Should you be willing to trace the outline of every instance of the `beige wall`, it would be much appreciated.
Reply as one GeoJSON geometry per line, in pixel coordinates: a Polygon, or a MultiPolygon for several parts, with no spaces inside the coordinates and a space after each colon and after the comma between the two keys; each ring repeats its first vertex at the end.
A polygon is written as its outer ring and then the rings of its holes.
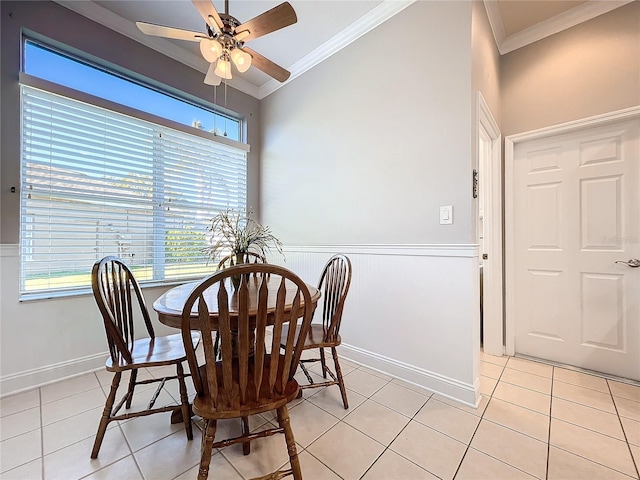
{"type": "Polygon", "coordinates": [[[636,1],[574,27],[507,54],[501,58],[501,127],[504,135],[509,135],[634,106],[640,104],[640,2],[636,1]]]}
{"type": "MultiPolygon", "coordinates": [[[[472,103],[476,101],[476,92],[480,91],[498,125],[500,125],[501,115],[500,90],[500,55],[495,42],[484,4],[480,1],[474,1],[472,9],[472,28],[471,32],[472,64],[472,103]]],[[[475,135],[475,127],[473,131],[475,135]]]]}
{"type": "Polygon", "coordinates": [[[478,261],[472,215],[474,201],[471,188],[473,111],[471,46],[472,2],[418,1],[262,101],[261,200],[263,219],[281,237],[287,248],[286,266],[292,265],[307,281],[317,281],[322,263],[335,250],[348,254],[354,265],[352,285],[341,329],[342,347],[347,357],[471,403],[475,402],[479,343],[478,261]],[[453,205],[453,225],[439,225],[439,206],[453,205]]]}
{"type": "MultiPolygon", "coordinates": [[[[125,69],[146,79],[191,95],[197,99],[212,102],[213,96],[212,87],[203,84],[204,74],[156,52],[130,39],[50,1],[1,1],[1,54],[0,75],[1,95],[0,110],[1,126],[0,165],[1,191],[0,244],[14,244],[18,242],[19,232],[19,194],[10,193],[11,186],[20,186],[20,100],[18,78],[20,67],[20,31],[24,29],[96,57],[102,62],[110,62],[116,68],[125,69]]],[[[259,187],[259,142],[260,102],[256,99],[229,87],[227,102],[228,108],[244,117],[247,123],[248,141],[252,148],[249,158],[249,204],[259,213],[258,191],[259,187]]]]}
{"type": "MultiPolygon", "coordinates": [[[[207,99],[212,97],[211,87],[204,86],[203,74],[95,23],[53,2],[26,2],[1,1],[1,62],[0,66],[1,112],[0,176],[1,180],[0,307],[0,393],[74,374],[104,365],[107,348],[102,320],[91,294],[38,301],[19,302],[19,256],[17,243],[19,236],[19,193],[10,193],[11,186],[20,187],[20,101],[18,79],[20,60],[20,33],[23,28],[91,54],[115,65],[197,97],[207,99]]],[[[252,148],[249,158],[249,203],[258,207],[259,137],[260,101],[229,88],[227,106],[245,117],[248,124],[248,140],[252,148]]],[[[149,305],[164,289],[144,289],[149,305]]],[[[171,330],[160,325],[156,332],[161,334],[171,330]]]]}
{"type": "Polygon", "coordinates": [[[417,2],[262,101],[262,217],[286,243],[303,244],[354,243],[381,244],[472,243],[470,178],[471,170],[471,10],[471,2],[417,2]],[[454,225],[439,225],[439,205],[454,205],[454,225]]]}
{"type": "MultiPolygon", "coordinates": [[[[500,99],[500,55],[495,42],[484,4],[479,1],[473,1],[472,7],[471,43],[472,61],[471,93],[472,115],[471,135],[472,149],[472,168],[480,171],[479,164],[477,143],[478,123],[478,92],[480,92],[499,128],[500,125],[501,104],[500,99]]],[[[474,200],[472,207],[472,228],[475,233],[477,229],[479,205],[478,200],[474,200]]]]}

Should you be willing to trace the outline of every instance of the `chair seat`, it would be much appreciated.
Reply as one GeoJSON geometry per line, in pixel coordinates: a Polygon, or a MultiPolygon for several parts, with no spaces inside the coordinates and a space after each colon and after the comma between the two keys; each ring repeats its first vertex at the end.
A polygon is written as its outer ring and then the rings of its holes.
{"type": "MultiPolygon", "coordinates": [[[[337,346],[341,344],[341,338],[339,334],[336,337],[334,341],[328,342],[324,342],[324,329],[322,325],[318,324],[311,324],[304,344],[303,349],[327,347],[337,346]]],[[[285,341],[289,330],[287,325],[283,325],[281,337],[281,341],[285,341]]],[[[300,327],[296,327],[296,339],[299,334],[300,327]]]]}
{"type": "MultiPolygon", "coordinates": [[[[114,364],[111,357],[106,360],[106,369],[113,372],[154,366],[169,365],[176,363],[176,361],[186,360],[186,355],[181,334],[174,334],[172,335],[157,337],[154,339],[146,338],[140,339],[135,341],[131,352],[132,356],[132,363],[128,363],[121,355],[118,358],[118,364],[114,364]]],[[[191,339],[195,349],[199,342],[200,336],[200,332],[191,332],[191,339]]]]}
{"type": "MultiPolygon", "coordinates": [[[[271,372],[269,357],[265,357],[265,363],[262,373],[262,379],[259,398],[256,398],[254,393],[249,393],[255,391],[254,374],[254,365],[250,363],[248,371],[248,397],[244,402],[240,402],[238,379],[234,377],[233,386],[236,391],[231,406],[226,403],[226,391],[223,385],[222,361],[216,362],[216,374],[218,381],[217,407],[214,403],[214,398],[209,392],[208,383],[203,383],[204,391],[203,396],[196,396],[193,403],[193,412],[205,418],[214,419],[220,419],[244,417],[276,409],[295,399],[299,391],[298,382],[294,379],[289,380],[285,385],[284,391],[280,393],[268,394],[269,379],[271,372]]],[[[206,365],[201,365],[199,369],[202,377],[207,379],[205,371],[206,365]]],[[[279,362],[280,366],[286,362],[281,354],[279,362]]],[[[238,370],[234,368],[234,376],[238,370]]],[[[277,374],[281,375],[280,368],[277,374]]]]}

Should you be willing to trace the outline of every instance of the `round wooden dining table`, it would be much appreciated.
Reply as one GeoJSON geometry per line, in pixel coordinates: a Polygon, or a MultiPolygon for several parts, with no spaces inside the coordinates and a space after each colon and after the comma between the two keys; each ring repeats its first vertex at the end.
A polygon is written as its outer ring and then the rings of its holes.
{"type": "MultiPolygon", "coordinates": [[[[188,297],[199,281],[179,285],[168,290],[153,303],[153,308],[156,312],[160,322],[168,326],[181,329],[182,311],[188,297]]],[[[212,327],[217,326],[218,316],[218,305],[217,300],[218,286],[215,284],[204,292],[204,296],[209,311],[212,327]]],[[[278,285],[280,281],[278,276],[274,276],[269,282],[268,286],[269,294],[267,302],[267,324],[272,324],[272,315],[275,310],[278,285]]],[[[247,281],[249,296],[249,315],[255,317],[257,310],[257,294],[260,283],[259,278],[251,276],[247,281]]],[[[285,315],[290,311],[296,292],[296,286],[290,282],[285,283],[286,290],[285,305],[285,315]]],[[[227,284],[227,291],[233,294],[229,305],[231,317],[232,329],[234,316],[237,318],[238,295],[231,286],[227,284]]],[[[314,307],[321,295],[320,291],[314,286],[307,284],[314,307]]],[[[199,323],[197,310],[193,309],[191,317],[191,330],[199,330],[199,323]]],[[[179,409],[171,415],[171,424],[182,423],[182,413],[179,409]]],[[[243,424],[243,429],[249,426],[243,424]]],[[[234,349],[237,343],[233,342],[234,349]]]]}
{"type": "MultiPolygon", "coordinates": [[[[168,326],[180,329],[182,312],[187,299],[199,281],[179,285],[168,290],[153,303],[153,308],[156,312],[160,322],[168,326]]],[[[213,329],[217,324],[218,307],[217,298],[218,288],[216,283],[204,292],[204,297],[207,304],[213,329]]],[[[269,294],[267,302],[267,323],[271,323],[272,314],[275,310],[278,285],[280,281],[279,277],[275,276],[269,280],[268,288],[269,294]]],[[[249,316],[255,316],[257,309],[257,295],[259,284],[259,278],[250,277],[247,281],[249,297],[249,316]]],[[[296,291],[296,286],[291,282],[286,282],[285,314],[290,311],[296,291]]],[[[232,296],[229,307],[232,323],[237,314],[238,297],[232,286],[227,284],[228,291],[232,296]]],[[[315,308],[321,293],[316,287],[307,284],[315,308]]],[[[191,318],[191,330],[199,330],[199,321],[195,305],[191,318]]]]}

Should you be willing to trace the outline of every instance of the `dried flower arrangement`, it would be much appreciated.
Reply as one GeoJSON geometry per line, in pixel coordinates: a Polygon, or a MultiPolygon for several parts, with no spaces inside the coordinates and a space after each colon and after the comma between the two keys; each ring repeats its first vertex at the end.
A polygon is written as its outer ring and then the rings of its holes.
{"type": "Polygon", "coordinates": [[[203,249],[204,253],[208,256],[210,260],[217,261],[228,254],[241,254],[249,252],[259,253],[263,258],[274,248],[284,257],[281,241],[273,234],[268,226],[264,226],[251,218],[251,210],[247,213],[228,208],[215,215],[211,220],[207,229],[210,244],[203,249]]]}

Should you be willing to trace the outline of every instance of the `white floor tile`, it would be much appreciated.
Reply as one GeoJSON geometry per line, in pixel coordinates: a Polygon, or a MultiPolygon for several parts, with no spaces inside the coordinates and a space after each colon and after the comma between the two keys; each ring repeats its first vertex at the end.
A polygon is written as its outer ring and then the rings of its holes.
{"type": "Polygon", "coordinates": [[[345,423],[341,422],[308,447],[307,451],[344,479],[351,479],[360,478],[383,452],[386,447],[345,423]]]}
{"type": "Polygon", "coordinates": [[[296,442],[305,448],[337,423],[339,419],[323,410],[310,402],[304,401],[290,408],[289,409],[290,420],[296,442]]]}
{"type": "Polygon", "coordinates": [[[342,420],[387,447],[395,438],[398,434],[409,422],[410,418],[405,416],[378,403],[371,399],[361,404],[342,420]]]}
{"type": "Polygon", "coordinates": [[[411,421],[409,424],[389,447],[393,451],[409,460],[434,475],[444,480],[452,479],[466,450],[466,445],[415,421],[411,421]]]}
{"type": "Polygon", "coordinates": [[[38,458],[42,455],[41,446],[41,431],[38,429],[11,438],[0,442],[0,463],[1,473],[30,462],[38,458]]]}
{"type": "Polygon", "coordinates": [[[36,407],[9,415],[0,418],[0,440],[5,440],[40,428],[40,411],[39,407],[36,407]]]}
{"type": "Polygon", "coordinates": [[[150,479],[163,478],[172,479],[192,468],[199,463],[201,450],[201,437],[199,429],[194,429],[194,440],[188,441],[183,431],[179,431],[152,444],[134,453],[135,458],[145,479],[150,479]]]}
{"type": "Polygon", "coordinates": [[[425,405],[415,417],[414,420],[434,429],[459,441],[465,444],[469,443],[481,418],[432,398],[425,405]]]}
{"type": "Polygon", "coordinates": [[[10,415],[37,407],[40,405],[40,394],[39,389],[35,389],[13,395],[0,399],[0,416],[4,417],[10,415]]]}
{"type": "Polygon", "coordinates": [[[430,397],[430,395],[426,395],[390,382],[388,383],[370,397],[371,399],[408,417],[412,417],[420,410],[430,397]]]}
{"type": "Polygon", "coordinates": [[[392,478],[395,480],[435,480],[439,478],[420,467],[416,464],[399,455],[391,450],[386,450],[372,466],[362,478],[362,480],[388,480],[392,478]]]}
{"type": "MultiPolygon", "coordinates": [[[[480,376],[481,403],[477,409],[410,383],[367,368],[341,358],[351,408],[344,409],[338,386],[306,390],[288,405],[303,474],[307,480],[431,480],[435,478],[463,480],[572,479],[638,479],[636,465],[640,464],[640,387],[519,358],[480,355],[481,369],[490,376],[480,376]]],[[[2,480],[95,480],[121,478],[136,480],[187,480],[196,478],[200,459],[201,417],[194,417],[194,441],[187,441],[183,424],[171,425],[169,413],[110,423],[98,459],[90,460],[90,453],[113,374],[101,370],[0,399],[0,463],[2,480]]],[[[288,467],[288,456],[283,434],[252,441],[250,456],[244,456],[240,444],[215,451],[211,463],[211,480],[243,480],[288,467]]],[[[219,420],[216,441],[240,434],[240,420],[219,420]]],[[[177,386],[167,385],[155,405],[176,405],[180,397],[177,386]]],[[[156,384],[137,387],[133,409],[145,407],[156,384]]],[[[275,425],[271,412],[249,417],[251,431],[275,425]]],[[[128,376],[123,375],[118,401],[126,388],[128,376]]],[[[155,370],[155,376],[174,372],[172,368],[155,370]]],[[[144,368],[138,378],[152,378],[144,368]]],[[[312,375],[321,381],[320,371],[313,368],[312,375]]],[[[188,381],[191,400],[195,392],[188,381]]],[[[298,379],[307,382],[299,370],[298,379]]]]}

